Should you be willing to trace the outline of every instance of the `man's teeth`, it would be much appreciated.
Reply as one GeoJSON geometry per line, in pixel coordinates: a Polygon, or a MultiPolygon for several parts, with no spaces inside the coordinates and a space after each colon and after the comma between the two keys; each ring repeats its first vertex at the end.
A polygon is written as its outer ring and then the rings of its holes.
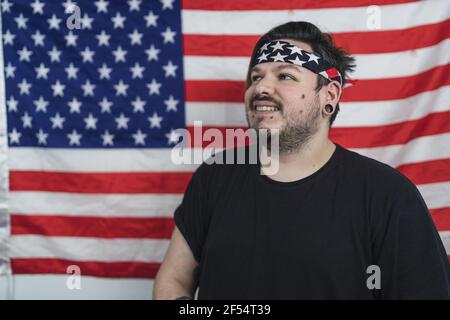
{"type": "Polygon", "coordinates": [[[278,107],[274,106],[256,106],[256,110],[259,111],[278,111],[279,109],[278,107]]]}

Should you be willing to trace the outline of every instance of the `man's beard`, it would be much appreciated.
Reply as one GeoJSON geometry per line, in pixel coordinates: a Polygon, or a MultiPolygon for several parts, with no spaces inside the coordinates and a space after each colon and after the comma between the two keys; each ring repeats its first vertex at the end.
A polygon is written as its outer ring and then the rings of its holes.
{"type": "MultiPolygon", "coordinates": [[[[248,112],[246,116],[249,127],[256,129],[260,133],[263,130],[267,131],[267,144],[264,143],[269,151],[270,151],[272,145],[271,140],[274,133],[279,135],[279,153],[282,154],[291,153],[299,150],[317,133],[318,129],[320,113],[320,106],[318,93],[312,102],[306,109],[306,115],[297,118],[287,117],[287,118],[282,115],[286,122],[277,133],[272,132],[266,128],[260,128],[259,124],[265,117],[256,117],[253,126],[251,125],[248,112]]],[[[285,108],[280,108],[279,112],[283,112],[285,108]]],[[[258,134],[258,138],[262,135],[258,134]]]]}

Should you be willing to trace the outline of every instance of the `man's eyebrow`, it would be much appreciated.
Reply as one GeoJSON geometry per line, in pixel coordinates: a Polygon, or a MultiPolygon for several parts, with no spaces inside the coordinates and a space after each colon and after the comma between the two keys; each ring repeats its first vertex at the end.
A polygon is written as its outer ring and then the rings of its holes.
{"type": "MultiPolygon", "coordinates": [[[[299,72],[303,73],[303,71],[299,66],[292,64],[282,64],[284,65],[280,65],[275,68],[276,71],[279,71],[283,69],[293,69],[299,72]]],[[[255,66],[251,69],[251,73],[254,72],[259,72],[260,70],[261,69],[257,67],[259,66],[255,66]]]]}

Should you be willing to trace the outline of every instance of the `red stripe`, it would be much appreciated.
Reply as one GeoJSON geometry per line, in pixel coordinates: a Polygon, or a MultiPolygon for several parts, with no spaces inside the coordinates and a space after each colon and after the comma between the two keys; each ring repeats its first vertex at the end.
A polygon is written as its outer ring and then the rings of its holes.
{"type": "Polygon", "coordinates": [[[235,0],[229,1],[207,0],[182,0],[182,9],[187,10],[220,10],[224,11],[229,10],[278,10],[301,9],[317,9],[332,8],[353,7],[357,7],[375,5],[381,5],[398,4],[414,2],[418,0],[320,0],[310,1],[288,0],[279,1],[265,0],[235,0]]]}
{"type": "Polygon", "coordinates": [[[81,271],[81,276],[89,276],[123,278],[155,278],[157,272],[161,263],[132,262],[109,262],[87,261],[75,261],[59,259],[43,258],[12,258],[11,263],[13,274],[64,274],[71,275],[67,272],[67,268],[72,265],[75,265],[79,267],[81,271]]]}
{"type": "Polygon", "coordinates": [[[330,139],[349,148],[363,148],[378,147],[390,145],[404,144],[414,139],[419,137],[450,132],[450,111],[433,113],[423,118],[390,125],[363,127],[351,127],[347,128],[339,127],[331,128],[330,135],[330,139]]]}
{"type": "MultiPolygon", "coordinates": [[[[450,77],[447,76],[450,72],[450,64],[436,67],[422,73],[410,76],[384,79],[362,80],[356,81],[355,85],[346,88],[341,99],[342,102],[371,101],[378,101],[400,99],[406,98],[424,92],[434,90],[440,87],[450,84],[450,77]]],[[[186,101],[191,102],[243,102],[244,98],[244,81],[214,80],[187,80],[185,83],[186,101]]]]}
{"type": "Polygon", "coordinates": [[[404,164],[396,168],[407,176],[415,185],[423,184],[450,181],[450,158],[446,159],[442,159],[423,162],[418,163],[404,164]]]}
{"type": "Polygon", "coordinates": [[[60,192],[71,192],[87,194],[110,194],[114,193],[131,194],[183,194],[193,172],[172,172],[138,173],[134,172],[108,173],[74,173],[60,172],[38,171],[10,171],[10,191],[37,191],[60,192]]]}
{"type": "MultiPolygon", "coordinates": [[[[403,144],[419,137],[450,132],[450,111],[433,113],[423,118],[390,125],[365,127],[332,127],[329,135],[330,139],[338,143],[347,148],[367,148],[403,144]]],[[[194,127],[187,127],[191,137],[190,145],[206,147],[212,143],[201,140],[202,136],[205,131],[213,128],[219,130],[222,136],[222,146],[228,148],[234,146],[226,143],[226,129],[247,129],[244,127],[216,127],[204,126],[194,134],[194,127]]],[[[421,179],[429,179],[427,175],[421,179]]]]}
{"type": "Polygon", "coordinates": [[[442,208],[432,209],[429,210],[430,212],[437,229],[440,231],[450,231],[450,207],[446,207],[442,208]]]}
{"type": "MultiPolygon", "coordinates": [[[[363,32],[333,33],[333,37],[337,45],[344,48],[353,54],[371,54],[393,52],[418,49],[434,45],[449,37],[450,18],[442,22],[403,29],[401,30],[390,30],[363,32]]],[[[223,56],[228,57],[239,56],[250,57],[253,48],[260,36],[256,35],[215,35],[185,34],[183,36],[184,54],[188,56],[223,56]]]]}
{"type": "Polygon", "coordinates": [[[54,236],[87,237],[112,238],[144,238],[169,239],[172,233],[174,225],[173,219],[161,217],[157,218],[145,218],[89,217],[55,216],[29,215],[23,215],[11,214],[11,233],[14,235],[33,234],[37,235],[54,236]]]}

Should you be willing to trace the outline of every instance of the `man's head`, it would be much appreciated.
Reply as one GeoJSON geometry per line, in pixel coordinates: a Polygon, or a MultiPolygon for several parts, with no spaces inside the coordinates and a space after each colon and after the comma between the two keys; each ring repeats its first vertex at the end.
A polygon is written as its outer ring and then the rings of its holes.
{"type": "Polygon", "coordinates": [[[334,120],[339,110],[339,100],[341,96],[346,74],[354,68],[354,59],[333,44],[330,34],[323,33],[313,24],[305,22],[290,22],[273,29],[261,37],[254,48],[247,76],[245,98],[247,119],[249,126],[258,129],[267,128],[272,129],[276,128],[280,129],[280,151],[290,151],[296,149],[306,142],[320,130],[327,132],[334,120]],[[332,112],[327,111],[327,104],[332,106],[332,112]]]}

